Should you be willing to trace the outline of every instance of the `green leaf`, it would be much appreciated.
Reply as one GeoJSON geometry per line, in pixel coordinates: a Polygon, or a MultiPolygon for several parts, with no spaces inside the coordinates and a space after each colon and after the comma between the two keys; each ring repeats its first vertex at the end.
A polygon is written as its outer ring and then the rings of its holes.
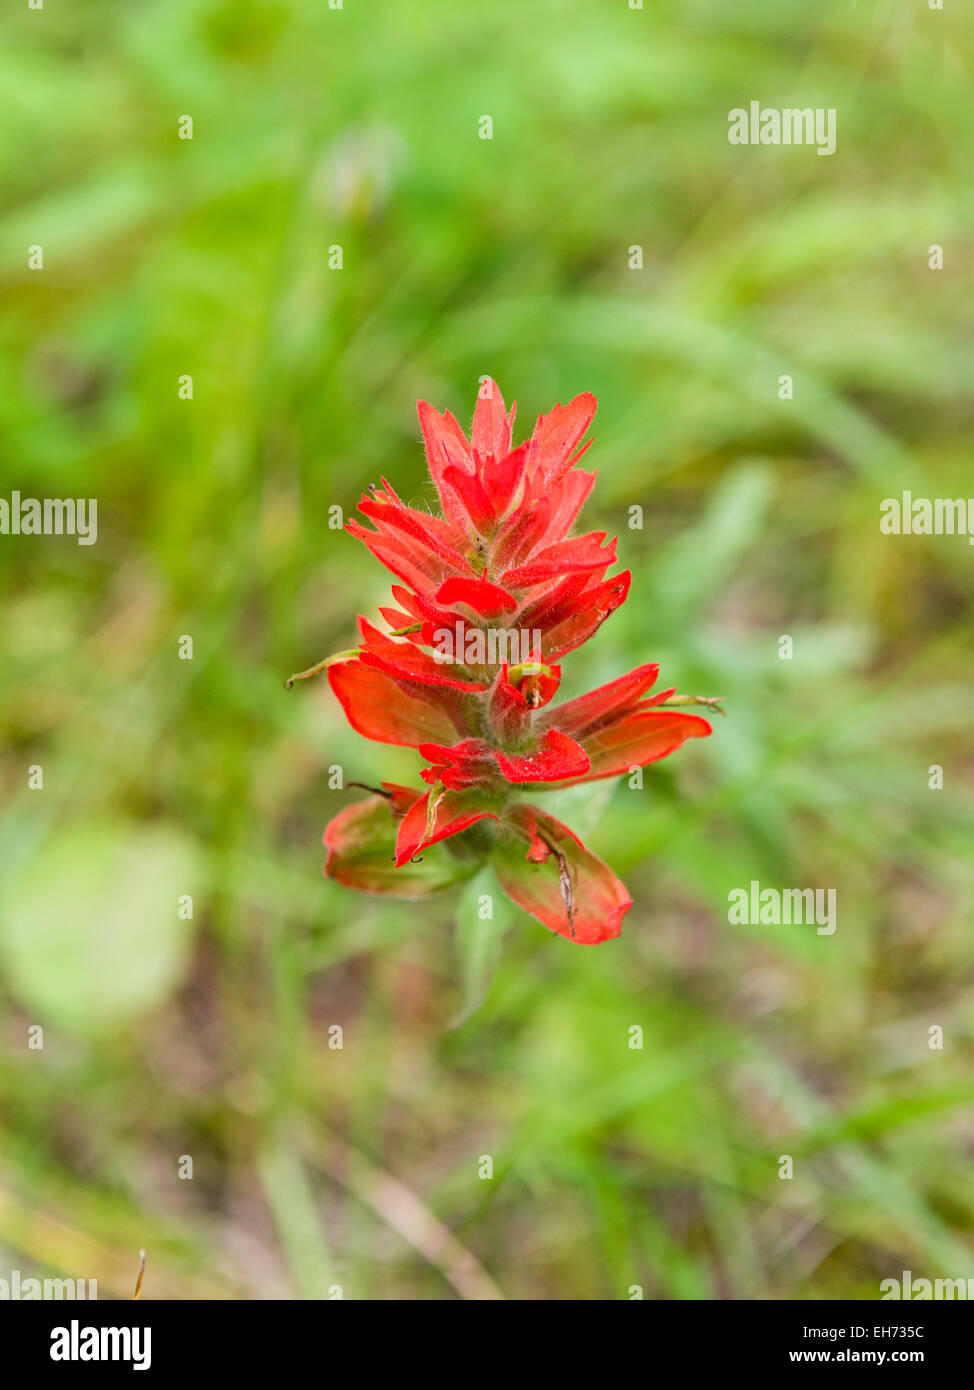
{"type": "Polygon", "coordinates": [[[511,915],[507,901],[490,867],[484,867],[468,885],[461,898],[457,911],[455,938],[459,967],[461,1001],[459,1008],[450,1022],[450,1027],[457,1027],[467,1019],[484,1000],[495,967],[500,955],[502,939],[511,922],[511,915]]]}
{"type": "Polygon", "coordinates": [[[669,604],[682,616],[689,616],[719,595],[731,579],[740,560],[756,542],[766,518],[771,496],[773,476],[768,466],[753,462],[737,467],[726,475],[713,490],[705,513],[697,524],[662,548],[653,567],[652,584],[667,593],[669,604]]]}
{"type": "Polygon", "coordinates": [[[200,880],[197,850],[190,838],[172,827],[133,828],[123,823],[104,822],[75,827],[51,837],[5,887],[0,908],[0,966],[12,992],[40,1023],[84,1035],[94,1035],[127,1023],[163,1001],[183,976],[189,954],[193,922],[180,916],[180,897],[196,894],[200,880]]]}

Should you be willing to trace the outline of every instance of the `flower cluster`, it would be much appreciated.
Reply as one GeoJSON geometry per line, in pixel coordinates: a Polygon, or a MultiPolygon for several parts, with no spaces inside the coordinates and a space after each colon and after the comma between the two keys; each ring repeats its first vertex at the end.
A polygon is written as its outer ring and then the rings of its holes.
{"type": "Polygon", "coordinates": [[[360,509],[371,528],[352,520],[347,526],[394,575],[393,605],[380,610],[389,633],[358,617],[359,646],[326,661],[329,681],[353,728],[369,739],[416,748],[428,765],[420,772],[426,791],[389,783],[337,814],[325,830],[326,874],[351,888],[415,899],[465,876],[489,859],[504,891],[551,930],[579,943],[596,943],[618,935],[631,899],[619,878],[564,825],[533,803],[536,793],[624,773],[668,756],[687,739],[711,734],[708,721],[674,706],[698,702],[668,690],[649,696],[659,668],[649,663],[583,696],[555,705],[563,658],[583,644],[627,597],[631,574],[606,575],[616,560],[616,544],[603,533],[571,534],[596,475],[576,466],[588,446],[579,447],[596,409],[595,397],[586,393],[540,417],[529,440],[512,447],[513,406],[508,414],[497,386],[487,378],[479,394],[469,441],[454,417],[421,402],[418,408],[430,473],[442,508],[440,516],[406,505],[385,479],[362,498],[360,509]],[[422,850],[448,840],[435,871],[423,863],[422,850]]]}

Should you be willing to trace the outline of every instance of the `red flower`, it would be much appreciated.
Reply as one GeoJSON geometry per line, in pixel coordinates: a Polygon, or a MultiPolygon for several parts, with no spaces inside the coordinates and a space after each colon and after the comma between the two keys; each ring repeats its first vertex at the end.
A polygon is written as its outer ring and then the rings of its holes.
{"type": "Polygon", "coordinates": [[[415,747],[428,764],[421,772],[426,792],[385,783],[370,799],[345,808],[325,830],[328,876],[363,891],[419,898],[469,874],[489,859],[505,892],[552,930],[582,944],[617,936],[631,900],[617,877],[567,827],[520,797],[622,773],[668,756],[686,740],[711,734],[709,722],[674,706],[710,702],[665,691],[649,697],[659,669],[647,664],[584,696],[553,706],[563,658],[587,640],[629,593],[630,572],[606,577],[616,558],[616,542],[602,533],[570,534],[596,475],[576,467],[587,446],[578,447],[596,410],[595,397],[586,393],[540,417],[529,440],[512,449],[513,406],[508,414],[496,384],[486,379],[479,395],[469,442],[454,417],[421,402],[418,409],[429,466],[443,512],[439,517],[405,504],[385,479],[359,505],[371,528],[352,520],[347,526],[401,582],[392,585],[393,606],[381,609],[389,634],[358,618],[359,646],[321,664],[353,728],[372,740],[415,747]],[[420,853],[446,839],[451,844],[431,857],[420,853]]]}

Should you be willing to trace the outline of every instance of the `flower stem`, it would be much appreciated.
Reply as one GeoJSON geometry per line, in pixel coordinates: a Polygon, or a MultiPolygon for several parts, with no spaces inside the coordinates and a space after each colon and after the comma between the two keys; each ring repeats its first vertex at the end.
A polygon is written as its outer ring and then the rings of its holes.
{"type": "Polygon", "coordinates": [[[727,697],[708,697],[684,695],[678,695],[653,707],[657,709],[665,709],[697,705],[705,706],[726,717],[726,712],[722,705],[727,697]]]}
{"type": "Polygon", "coordinates": [[[306,670],[292,674],[284,683],[284,690],[290,690],[296,681],[303,680],[316,676],[329,666],[337,662],[350,660],[358,655],[358,649],[351,649],[330,655],[306,670]]]}

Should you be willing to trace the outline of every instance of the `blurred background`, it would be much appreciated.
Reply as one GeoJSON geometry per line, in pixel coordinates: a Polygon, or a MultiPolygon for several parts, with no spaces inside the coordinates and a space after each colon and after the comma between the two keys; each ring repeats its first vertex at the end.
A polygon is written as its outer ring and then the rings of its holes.
{"type": "Polygon", "coordinates": [[[149,1252],[144,1298],[585,1299],[878,1297],[881,1278],[974,1276],[972,552],[963,537],[881,536],[883,497],[972,495],[972,15],[961,5],[690,0],[631,11],[625,0],[409,0],[306,5],[295,0],[95,0],[8,14],[0,47],[3,496],[98,498],[98,538],[0,536],[0,1272],[98,1279],[100,1297],[131,1298],[140,1246],[149,1252]],[[283,692],[283,677],[354,641],[355,612],[374,617],[390,577],[328,518],[384,473],[408,501],[431,499],[414,408],[419,396],[469,422],[482,373],[519,402],[519,439],[552,403],[590,389],[600,398],[587,465],[601,472],[583,521],[614,534],[633,596],[563,671],[568,695],[653,659],[665,685],[728,698],[716,735],[647,772],[642,791],[612,781],[564,814],[624,879],[635,901],[619,941],[576,949],[512,907],[478,934],[470,887],[420,905],[363,898],[322,879],[322,827],[357,791],[328,790],[329,774],[417,783],[418,756],[353,735],[323,680],[283,692]],[[837,151],[728,145],[728,111],[750,102],[837,108],[837,151]],[[727,893],[750,883],[837,889],[838,930],[730,925],[727,893]]]}

